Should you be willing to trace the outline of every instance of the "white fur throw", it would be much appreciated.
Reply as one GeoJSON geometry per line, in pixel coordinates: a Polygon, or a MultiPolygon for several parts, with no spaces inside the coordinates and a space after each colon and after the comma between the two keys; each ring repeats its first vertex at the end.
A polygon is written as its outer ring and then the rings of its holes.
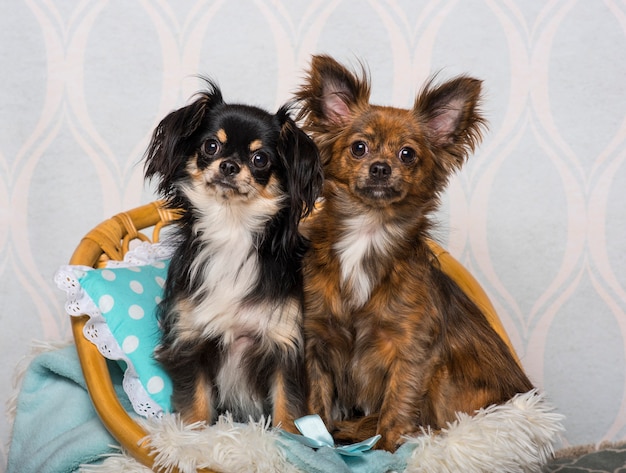
{"type": "MultiPolygon", "coordinates": [[[[505,404],[492,406],[477,411],[474,415],[458,414],[457,419],[437,434],[426,431],[407,440],[415,448],[407,461],[406,473],[520,473],[539,472],[542,466],[553,454],[553,446],[563,428],[562,424],[563,416],[555,412],[542,394],[534,390],[516,396],[505,404]]],[[[202,424],[184,426],[176,415],[165,415],[161,420],[144,421],[144,426],[150,433],[148,440],[154,452],[156,465],[167,472],[176,467],[183,473],[195,473],[197,468],[205,467],[224,472],[277,472],[296,473],[301,471],[287,461],[277,439],[279,435],[266,421],[235,424],[229,416],[224,416],[214,425],[208,427],[202,424]]],[[[148,473],[152,471],[122,452],[107,457],[102,464],[85,466],[80,471],[86,473],[148,473]]]]}

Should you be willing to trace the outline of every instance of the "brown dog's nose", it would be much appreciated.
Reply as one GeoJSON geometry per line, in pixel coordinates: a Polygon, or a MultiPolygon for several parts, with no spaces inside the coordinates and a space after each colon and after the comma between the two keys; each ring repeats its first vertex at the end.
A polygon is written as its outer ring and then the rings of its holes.
{"type": "Polygon", "coordinates": [[[235,162],[230,160],[226,160],[221,162],[219,168],[222,175],[226,177],[234,175],[240,173],[240,166],[235,162]]]}
{"type": "Polygon", "coordinates": [[[377,162],[372,164],[369,171],[371,178],[378,180],[382,180],[386,179],[390,176],[392,171],[390,166],[386,163],[381,162],[377,162]]]}

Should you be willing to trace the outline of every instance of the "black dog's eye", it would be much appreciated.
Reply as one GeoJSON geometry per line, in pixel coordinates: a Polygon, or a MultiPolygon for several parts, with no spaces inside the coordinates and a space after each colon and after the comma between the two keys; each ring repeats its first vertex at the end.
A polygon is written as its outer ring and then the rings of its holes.
{"type": "Polygon", "coordinates": [[[269,163],[269,158],[267,154],[263,152],[257,152],[252,156],[251,161],[253,166],[260,169],[266,167],[269,163]]]}
{"type": "Polygon", "coordinates": [[[400,151],[398,156],[401,161],[406,164],[408,164],[412,163],[416,160],[417,156],[417,154],[415,150],[409,147],[403,147],[400,151]]]}
{"type": "Polygon", "coordinates": [[[203,149],[206,154],[212,156],[218,153],[221,147],[221,146],[220,142],[214,139],[210,139],[206,141],[205,141],[203,145],[203,149]]]}
{"type": "Polygon", "coordinates": [[[359,158],[363,157],[364,155],[368,153],[368,149],[367,144],[363,141],[355,141],[351,146],[351,152],[354,157],[359,158]]]}

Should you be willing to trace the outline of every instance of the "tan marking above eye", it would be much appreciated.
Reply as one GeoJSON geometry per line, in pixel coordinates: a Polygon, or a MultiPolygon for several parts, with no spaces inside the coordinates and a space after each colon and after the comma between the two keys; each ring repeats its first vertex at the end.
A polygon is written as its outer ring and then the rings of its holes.
{"type": "Polygon", "coordinates": [[[249,146],[250,153],[258,150],[262,148],[263,146],[262,140],[258,139],[253,141],[252,141],[249,146]]]}
{"type": "Polygon", "coordinates": [[[227,142],[227,135],[224,129],[220,129],[216,132],[216,136],[221,143],[223,144],[227,142]]]}

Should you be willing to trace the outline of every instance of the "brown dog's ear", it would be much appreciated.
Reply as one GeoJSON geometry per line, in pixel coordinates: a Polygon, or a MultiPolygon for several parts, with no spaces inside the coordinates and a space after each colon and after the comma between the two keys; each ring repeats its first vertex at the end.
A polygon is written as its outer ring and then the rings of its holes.
{"type": "Polygon", "coordinates": [[[331,57],[324,55],[313,56],[307,82],[296,94],[297,100],[303,104],[297,119],[305,118],[307,123],[312,125],[329,124],[339,124],[344,123],[356,104],[365,104],[369,101],[370,87],[366,71],[362,68],[362,79],[358,77],[331,57]]]}
{"type": "Polygon", "coordinates": [[[435,87],[432,80],[424,88],[415,101],[414,111],[420,119],[426,124],[427,134],[431,142],[436,146],[444,149],[457,158],[456,166],[460,166],[469,152],[473,151],[483,135],[481,129],[485,125],[485,121],[478,109],[480,99],[481,81],[468,77],[462,76],[435,87]]]}

